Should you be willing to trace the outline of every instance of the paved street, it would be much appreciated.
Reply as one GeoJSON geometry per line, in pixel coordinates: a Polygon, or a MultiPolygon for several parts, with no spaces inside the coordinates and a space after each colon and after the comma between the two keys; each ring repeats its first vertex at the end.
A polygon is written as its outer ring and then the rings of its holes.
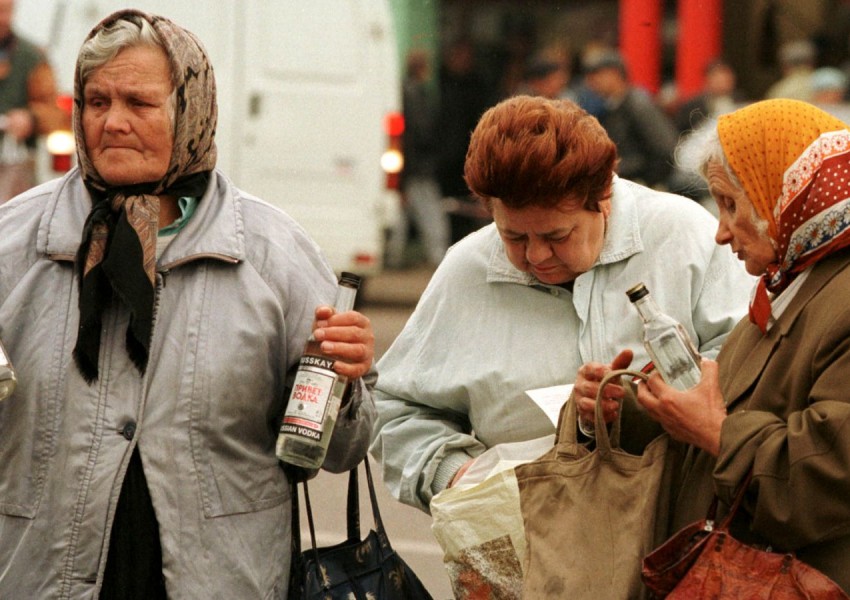
{"type": "MultiPolygon", "coordinates": [[[[393,547],[420,577],[436,600],[449,600],[453,595],[442,562],[442,552],[430,532],[430,516],[400,503],[389,495],[380,479],[380,468],[372,461],[379,504],[384,524],[393,547]]],[[[376,359],[384,353],[405,323],[431,275],[431,270],[419,268],[388,272],[367,280],[362,291],[359,309],[371,319],[376,336],[376,359]]],[[[345,494],[348,478],[344,475],[333,475],[322,472],[310,486],[317,529],[317,540],[320,545],[331,545],[343,541],[345,536],[345,494]]],[[[365,480],[361,470],[361,528],[365,533],[372,525],[371,512],[365,480]]],[[[302,516],[302,538],[304,545],[309,544],[309,533],[306,527],[306,516],[302,516]]]]}

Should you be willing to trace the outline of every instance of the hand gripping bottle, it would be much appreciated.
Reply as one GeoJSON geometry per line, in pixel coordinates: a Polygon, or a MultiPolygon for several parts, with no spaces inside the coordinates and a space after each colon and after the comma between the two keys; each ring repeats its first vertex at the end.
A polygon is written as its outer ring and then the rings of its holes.
{"type": "Polygon", "coordinates": [[[670,316],[662,312],[642,282],[625,292],[638,311],[644,326],[644,344],[656,368],[667,384],[680,390],[686,390],[696,385],[700,380],[701,375],[699,354],[683,326],[670,316]]]}
{"type": "MultiPolygon", "coordinates": [[[[323,463],[348,381],[347,377],[337,374],[333,369],[334,359],[323,355],[319,343],[311,335],[300,360],[290,397],[288,401],[276,446],[276,454],[281,461],[307,469],[319,469],[323,463]]],[[[334,308],[336,313],[352,310],[361,278],[351,273],[343,272],[340,277],[334,308]]]]}

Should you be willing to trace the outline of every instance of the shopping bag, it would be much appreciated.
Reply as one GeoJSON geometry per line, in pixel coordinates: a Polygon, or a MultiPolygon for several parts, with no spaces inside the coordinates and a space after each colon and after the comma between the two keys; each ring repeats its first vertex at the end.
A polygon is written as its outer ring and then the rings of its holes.
{"type": "Polygon", "coordinates": [[[417,576],[391,546],[381,518],[368,457],[363,462],[366,474],[375,527],[365,538],[361,538],[359,512],[359,492],[357,468],[350,470],[347,503],[347,540],[334,546],[317,548],[315,536],[315,528],[306,480],[300,484],[303,491],[312,547],[306,550],[301,549],[298,483],[292,482],[292,560],[288,599],[296,600],[433,600],[417,576]]]}
{"type": "MultiPolygon", "coordinates": [[[[639,455],[631,454],[620,448],[620,419],[614,422],[609,433],[602,416],[601,403],[597,397],[595,421],[596,441],[594,449],[578,442],[577,434],[577,410],[572,395],[561,414],[555,447],[537,460],[516,467],[527,547],[522,597],[537,600],[548,598],[602,598],[609,600],[645,598],[648,594],[640,579],[641,559],[649,553],[663,530],[669,486],[663,483],[668,471],[664,468],[669,439],[668,434],[661,434],[650,441],[639,455]]],[[[606,384],[623,375],[647,378],[638,371],[616,370],[606,375],[599,387],[600,396],[606,384]]],[[[635,393],[630,381],[622,383],[627,393],[635,393]]]]}
{"type": "Polygon", "coordinates": [[[496,446],[480,456],[466,473],[454,486],[439,493],[431,500],[432,533],[444,552],[443,558],[456,600],[470,600],[484,598],[491,600],[511,600],[520,597],[522,582],[522,565],[525,555],[525,537],[519,501],[519,490],[514,470],[515,466],[534,459],[553,446],[554,436],[550,435],[536,440],[496,446]]]}

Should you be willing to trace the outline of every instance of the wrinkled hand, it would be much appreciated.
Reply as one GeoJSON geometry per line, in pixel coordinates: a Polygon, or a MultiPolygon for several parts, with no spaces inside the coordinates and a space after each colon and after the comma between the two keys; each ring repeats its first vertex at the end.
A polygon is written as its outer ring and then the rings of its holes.
{"type": "Polygon", "coordinates": [[[360,312],[350,311],[336,314],[331,306],[319,306],[316,310],[313,334],[316,340],[320,342],[323,353],[336,359],[334,370],[338,373],[352,379],[364,376],[371,367],[374,355],[374,335],[370,320],[360,312]]]}
{"type": "MultiPolygon", "coordinates": [[[[581,422],[587,424],[593,424],[595,416],[595,404],[600,382],[609,371],[627,368],[633,359],[633,352],[627,349],[620,352],[609,365],[592,362],[586,363],[580,367],[574,385],[573,394],[581,422]]],[[[619,400],[624,397],[625,392],[620,384],[610,383],[605,386],[602,405],[604,420],[608,424],[616,419],[619,400]]]]}
{"type": "Polygon", "coordinates": [[[698,447],[715,456],[719,455],[721,429],[723,421],[727,415],[724,401],[719,387],[718,366],[715,361],[704,359],[700,362],[702,375],[699,384],[686,391],[680,391],[666,384],[657,372],[652,374],[646,383],[641,382],[638,387],[637,397],[640,404],[645,407],[650,416],[660,424],[675,439],[698,447]]]}

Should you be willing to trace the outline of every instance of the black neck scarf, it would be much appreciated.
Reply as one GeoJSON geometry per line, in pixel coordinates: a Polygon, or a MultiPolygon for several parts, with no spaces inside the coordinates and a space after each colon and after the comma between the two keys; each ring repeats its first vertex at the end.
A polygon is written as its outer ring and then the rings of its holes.
{"type": "Polygon", "coordinates": [[[216,163],[215,136],[217,113],[214,73],[201,43],[195,35],[166,18],[132,9],[125,9],[108,16],[92,29],[81,49],[75,72],[73,124],[79,165],[83,180],[92,197],[92,207],[84,226],[75,265],[79,282],[79,331],[73,355],[78,370],[90,384],[97,379],[104,311],[115,299],[129,309],[130,317],[126,335],[126,347],[132,361],[142,375],[148,363],[156,290],[156,248],[160,196],[202,198],[216,163]],[[170,63],[175,97],[175,109],[172,152],[167,170],[161,180],[130,186],[110,186],[100,175],[88,155],[83,127],[84,95],[85,81],[80,67],[85,61],[98,61],[98,45],[92,38],[110,36],[113,26],[121,20],[141,26],[146,22],[153,28],[170,63]]]}
{"type": "MultiPolygon", "coordinates": [[[[102,325],[102,314],[115,296],[130,310],[130,320],[126,334],[126,347],[130,357],[140,373],[144,374],[147,364],[152,327],[155,296],[155,275],[150,266],[155,266],[155,232],[152,248],[148,239],[135,228],[128,217],[124,199],[136,197],[147,199],[155,208],[151,211],[152,217],[158,218],[159,198],[148,195],[155,184],[142,184],[111,190],[107,193],[92,190],[93,206],[85,223],[82,241],[76,257],[77,274],[79,279],[79,298],[80,320],[78,336],[73,355],[78,368],[85,379],[90,383],[97,379],[102,325]]],[[[176,198],[187,196],[200,198],[206,189],[210,178],[210,172],[200,172],[177,180],[165,193],[176,198]]]]}

